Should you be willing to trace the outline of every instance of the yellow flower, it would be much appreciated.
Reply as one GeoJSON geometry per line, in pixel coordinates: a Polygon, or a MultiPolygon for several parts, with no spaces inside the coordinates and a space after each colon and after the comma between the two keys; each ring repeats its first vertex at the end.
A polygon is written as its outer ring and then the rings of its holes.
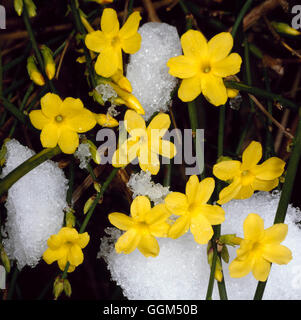
{"type": "Polygon", "coordinates": [[[242,61],[241,57],[236,53],[229,54],[233,46],[233,39],[231,34],[227,32],[223,32],[218,34],[208,41],[201,32],[193,30],[188,30],[181,38],[181,44],[183,49],[184,55],[171,58],[166,65],[170,68],[169,73],[174,76],[183,79],[179,88],[178,93],[179,98],[185,102],[192,101],[202,93],[210,103],[216,106],[222,105],[226,103],[228,97],[226,88],[223,82],[223,78],[235,74],[239,72],[242,61]]]}
{"type": "Polygon", "coordinates": [[[257,164],[262,157],[262,147],[260,143],[255,141],[252,141],[242,154],[242,162],[235,160],[229,160],[220,162],[214,165],[213,169],[213,173],[218,179],[226,181],[231,181],[230,185],[224,188],[220,193],[218,203],[223,204],[233,199],[246,199],[252,196],[255,190],[265,191],[269,191],[275,188],[279,183],[279,178],[282,174],[285,166],[285,162],[279,158],[275,157],[271,157],[259,165],[257,164]]]}
{"type": "Polygon", "coordinates": [[[166,209],[164,204],[159,204],[152,208],[149,199],[144,196],[137,196],[133,201],[130,209],[131,213],[131,217],[122,213],[116,212],[109,214],[109,221],[116,227],[127,232],[120,236],[115,245],[116,252],[128,254],[132,252],[137,248],[146,257],[156,257],[159,253],[159,245],[155,237],[166,237],[170,226],[166,221],[170,214],[166,209]]]}
{"type": "Polygon", "coordinates": [[[186,185],[186,194],[178,192],[173,192],[167,195],[165,199],[165,204],[168,210],[172,213],[180,216],[172,226],[169,231],[169,237],[173,238],[177,238],[188,232],[189,228],[194,237],[195,241],[200,244],[205,244],[212,238],[213,234],[212,225],[219,225],[224,221],[225,212],[220,206],[207,204],[215,188],[215,182],[213,178],[207,178],[199,182],[198,176],[194,175],[189,178],[189,179],[186,185]]]}
{"type": "Polygon", "coordinates": [[[96,73],[106,78],[110,77],[117,72],[118,69],[123,70],[122,57],[122,50],[126,53],[133,54],[140,49],[141,41],[141,35],[137,32],[141,18],[139,11],[131,14],[121,29],[119,23],[116,11],[111,8],[105,8],[101,18],[101,31],[95,31],[86,35],[85,42],[87,48],[95,52],[100,53],[96,61],[95,67],[96,73]]]}
{"type": "Polygon", "coordinates": [[[174,144],[166,140],[162,140],[162,138],[170,126],[170,119],[168,114],[160,113],[154,117],[147,128],[144,120],[137,112],[128,109],[125,115],[125,127],[130,136],[115,152],[112,159],[112,165],[115,167],[122,167],[128,164],[138,156],[140,168],[144,171],[149,171],[152,175],[156,175],[160,169],[159,154],[170,159],[174,157],[176,153],[176,148],[174,144]]]}
{"type": "Polygon", "coordinates": [[[264,221],[258,214],[252,213],[246,217],[243,225],[244,235],[245,238],[241,241],[239,250],[237,248],[237,256],[231,263],[229,267],[230,275],[231,277],[236,278],[244,277],[252,271],[254,277],[259,281],[266,281],[270,271],[271,263],[281,264],[288,264],[292,257],[291,251],[286,247],[280,244],[285,238],[289,227],[284,223],[275,224],[271,227],[264,230],[264,221]]]}
{"type": "Polygon", "coordinates": [[[68,261],[70,265],[67,272],[72,272],[79,264],[83,263],[84,257],[82,251],[82,249],[86,247],[89,242],[90,238],[87,232],[79,234],[76,229],[67,227],[63,227],[57,234],[50,236],[47,242],[48,248],[43,254],[43,258],[47,264],[50,264],[57,260],[60,269],[61,269],[63,272],[68,261]]]}
{"type": "Polygon", "coordinates": [[[30,112],[29,116],[33,126],[41,131],[40,139],[43,147],[48,148],[53,148],[58,144],[61,149],[64,153],[70,154],[74,153],[79,144],[79,138],[77,133],[82,133],[90,130],[95,126],[96,122],[94,114],[87,109],[85,109],[80,99],[76,99],[69,97],[62,101],[58,95],[50,93],[47,93],[41,100],[41,110],[35,110],[30,112]]]}

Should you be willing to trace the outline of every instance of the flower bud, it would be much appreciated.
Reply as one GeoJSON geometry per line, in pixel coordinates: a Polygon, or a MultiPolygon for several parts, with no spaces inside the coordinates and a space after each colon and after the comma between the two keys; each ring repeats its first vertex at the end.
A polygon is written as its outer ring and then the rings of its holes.
{"type": "Polygon", "coordinates": [[[228,88],[226,88],[228,98],[234,98],[238,95],[239,91],[239,90],[228,88]]]}
{"type": "Polygon", "coordinates": [[[84,206],[83,213],[84,211],[84,215],[85,213],[86,215],[89,210],[95,199],[95,196],[93,196],[89,198],[86,202],[84,206]]]}
{"type": "Polygon", "coordinates": [[[56,68],[55,63],[53,58],[53,54],[52,50],[45,45],[42,45],[41,48],[41,52],[43,56],[44,61],[45,69],[46,74],[49,80],[53,79],[53,78],[55,75],[56,68]]]}
{"type": "Polygon", "coordinates": [[[30,56],[27,60],[27,69],[30,79],[36,84],[40,86],[44,86],[45,85],[45,81],[43,76],[37,67],[35,58],[34,56],[30,56]]]}
{"type": "Polygon", "coordinates": [[[99,183],[95,182],[94,181],[93,187],[94,185],[94,189],[97,190],[95,191],[99,193],[101,190],[101,185],[99,183]]]}
{"type": "Polygon", "coordinates": [[[91,0],[99,4],[106,4],[113,3],[114,0],[91,0]]]}
{"type": "Polygon", "coordinates": [[[230,258],[228,249],[226,245],[223,245],[221,252],[221,256],[222,260],[226,262],[227,263],[229,263],[229,258],[230,258]]]}
{"type": "Polygon", "coordinates": [[[111,77],[114,83],[116,84],[122,89],[130,93],[132,92],[132,87],[130,81],[125,77],[120,69],[118,69],[118,71],[111,77]]]}
{"type": "Polygon", "coordinates": [[[215,279],[219,282],[221,282],[223,278],[222,267],[221,262],[219,257],[217,256],[216,264],[215,275],[215,279]]]}
{"type": "Polygon", "coordinates": [[[54,282],[53,288],[54,300],[57,300],[59,296],[60,296],[64,289],[64,279],[60,279],[62,278],[60,276],[56,277],[56,278],[54,282]]]}
{"type": "Polygon", "coordinates": [[[218,241],[221,244],[231,245],[232,246],[239,245],[242,239],[238,237],[236,237],[236,234],[229,234],[225,235],[221,235],[218,241]]]}
{"type": "Polygon", "coordinates": [[[10,261],[2,245],[0,245],[0,254],[1,260],[6,272],[9,273],[11,269],[10,261]]]}
{"type": "Polygon", "coordinates": [[[93,160],[96,164],[100,164],[101,162],[101,158],[96,146],[95,146],[93,142],[87,139],[85,139],[85,143],[88,143],[90,146],[90,153],[93,160]]]}
{"type": "Polygon", "coordinates": [[[297,36],[301,35],[301,32],[293,28],[287,24],[285,23],[273,21],[271,24],[276,31],[280,33],[286,34],[288,35],[297,36]]]}
{"type": "Polygon", "coordinates": [[[7,138],[4,141],[4,142],[0,150],[0,166],[2,167],[4,164],[6,160],[6,156],[7,152],[6,142],[10,140],[11,139],[7,138]]]}
{"type": "Polygon", "coordinates": [[[110,115],[108,114],[96,114],[95,117],[98,124],[104,127],[108,127],[110,128],[118,126],[119,122],[110,115]]]}
{"type": "Polygon", "coordinates": [[[73,228],[75,225],[76,219],[74,213],[74,211],[71,207],[70,210],[67,211],[65,215],[65,217],[66,227],[73,228]]]}
{"type": "Polygon", "coordinates": [[[36,7],[33,1],[31,0],[24,0],[26,5],[29,17],[31,18],[36,16],[36,7]]]}
{"type": "Polygon", "coordinates": [[[23,11],[23,0],[14,0],[14,8],[18,15],[21,16],[21,15],[23,11]]]}
{"type": "Polygon", "coordinates": [[[69,297],[70,297],[72,293],[72,290],[71,285],[68,279],[64,279],[63,286],[64,292],[68,298],[69,297]]]}

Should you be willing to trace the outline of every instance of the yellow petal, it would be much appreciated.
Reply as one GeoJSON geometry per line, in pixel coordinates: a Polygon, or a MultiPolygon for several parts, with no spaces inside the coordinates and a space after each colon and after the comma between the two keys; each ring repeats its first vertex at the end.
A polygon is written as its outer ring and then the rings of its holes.
{"type": "Polygon", "coordinates": [[[233,39],[232,35],[228,32],[223,32],[216,35],[208,41],[208,52],[211,62],[216,62],[221,60],[225,58],[230,52],[233,46],[233,39]]]}
{"type": "Polygon", "coordinates": [[[44,252],[43,257],[44,261],[48,264],[50,264],[59,259],[63,256],[65,252],[60,248],[55,250],[49,248],[44,252]]]}
{"type": "Polygon", "coordinates": [[[164,157],[171,159],[175,157],[177,150],[175,145],[169,141],[165,140],[160,140],[159,143],[159,154],[163,156],[164,157]]]}
{"type": "Polygon", "coordinates": [[[77,99],[71,97],[67,97],[62,103],[60,106],[59,112],[60,114],[61,115],[65,117],[71,117],[75,115],[83,110],[84,110],[84,106],[81,100],[77,98],[77,99]]]}
{"type": "Polygon", "coordinates": [[[136,34],[139,27],[140,20],[142,19],[140,13],[137,11],[135,11],[129,16],[125,23],[121,28],[119,32],[119,37],[123,39],[127,39],[135,35],[136,34]]]}
{"type": "Polygon", "coordinates": [[[98,30],[87,34],[85,38],[85,43],[88,49],[98,53],[104,50],[109,43],[108,39],[106,38],[104,33],[103,32],[98,30]]]}
{"type": "Polygon", "coordinates": [[[232,183],[228,186],[221,190],[221,191],[219,194],[219,200],[216,202],[221,205],[226,203],[235,198],[235,197],[238,193],[241,187],[240,180],[241,179],[234,179],[232,183]]]}
{"type": "Polygon", "coordinates": [[[59,110],[62,103],[62,101],[58,95],[52,93],[48,93],[42,97],[41,102],[41,108],[43,113],[46,117],[53,118],[59,114],[59,110]]]}
{"type": "Polygon", "coordinates": [[[151,132],[153,129],[158,130],[165,129],[167,130],[170,126],[171,123],[169,115],[165,113],[160,113],[154,117],[151,121],[147,128],[147,131],[150,136],[151,132]]]}
{"type": "Polygon", "coordinates": [[[247,240],[257,241],[261,240],[264,235],[264,221],[259,215],[254,213],[250,213],[244,221],[243,226],[244,234],[244,238],[247,240]]]}
{"type": "Polygon", "coordinates": [[[239,91],[239,90],[227,88],[226,87],[228,98],[234,98],[238,95],[239,91]]]}
{"type": "Polygon", "coordinates": [[[253,194],[254,193],[254,189],[253,189],[252,185],[243,185],[240,189],[238,193],[235,195],[234,199],[246,199],[250,198],[253,194]]]}
{"type": "Polygon", "coordinates": [[[79,245],[75,244],[74,245],[73,244],[69,250],[69,253],[67,258],[71,265],[77,266],[81,264],[83,262],[84,258],[83,253],[79,245]]]}
{"type": "Polygon", "coordinates": [[[133,201],[131,205],[130,212],[131,210],[131,216],[137,221],[145,221],[146,216],[149,212],[151,209],[151,204],[149,199],[145,196],[137,196],[133,201]]]}
{"type": "Polygon", "coordinates": [[[132,227],[133,227],[134,223],[131,217],[128,216],[124,214],[116,212],[115,212],[108,215],[108,218],[111,224],[118,228],[118,229],[126,231],[132,227]]]}
{"type": "Polygon", "coordinates": [[[232,53],[227,57],[220,61],[216,62],[211,65],[212,71],[213,74],[219,77],[226,77],[228,76],[237,74],[240,70],[242,60],[239,54],[235,53],[232,53]]]}
{"type": "Polygon", "coordinates": [[[183,34],[181,38],[181,43],[183,50],[185,56],[190,57],[198,58],[205,57],[208,55],[208,51],[207,40],[201,32],[194,30],[189,30],[183,34]]]}
{"type": "Polygon", "coordinates": [[[168,234],[169,237],[173,239],[177,239],[188,231],[190,226],[190,220],[187,215],[185,215],[180,217],[179,217],[170,228],[168,234]]]}
{"type": "Polygon", "coordinates": [[[155,206],[146,214],[145,219],[146,223],[149,225],[155,224],[159,224],[165,222],[170,215],[170,213],[167,209],[165,204],[161,203],[162,204],[158,204],[155,206]]]}
{"type": "Polygon", "coordinates": [[[50,122],[44,126],[41,132],[40,139],[43,147],[46,148],[53,148],[57,145],[59,138],[59,130],[56,124],[50,122]]]}
{"type": "Polygon", "coordinates": [[[208,221],[211,225],[218,225],[224,222],[225,218],[225,212],[223,208],[217,205],[210,205],[206,204],[208,205],[202,205],[201,208],[201,213],[208,221]]]}
{"type": "Polygon", "coordinates": [[[62,129],[61,132],[60,136],[58,140],[58,144],[63,153],[69,154],[73,154],[76,150],[79,144],[79,139],[78,134],[74,131],[70,130],[70,129],[65,127],[65,128],[62,129]]]}
{"type": "Polygon", "coordinates": [[[140,168],[144,171],[148,171],[152,174],[150,175],[154,175],[158,174],[160,167],[160,163],[159,158],[157,153],[151,151],[151,149],[146,145],[144,145],[140,148],[138,157],[139,163],[140,168]]]}
{"type": "Polygon", "coordinates": [[[77,112],[74,116],[66,118],[66,126],[72,130],[78,132],[78,133],[82,133],[90,130],[96,125],[96,121],[95,117],[93,113],[87,109],[82,109],[81,111],[77,112]]]}
{"type": "Polygon", "coordinates": [[[120,63],[120,59],[121,49],[117,49],[117,50],[110,46],[107,46],[106,49],[101,52],[97,58],[95,65],[95,69],[97,74],[104,77],[108,78],[115,74],[118,69],[120,63]]]}
{"type": "Polygon", "coordinates": [[[115,151],[112,158],[112,165],[115,167],[121,167],[125,166],[132,161],[137,157],[140,146],[135,140],[128,139],[122,144],[120,148],[115,151]]]}
{"type": "Polygon", "coordinates": [[[252,270],[253,276],[254,276],[256,280],[261,281],[263,282],[267,280],[270,270],[271,265],[268,261],[261,257],[257,257],[255,261],[252,270]]]}
{"type": "Polygon", "coordinates": [[[50,119],[45,116],[41,110],[34,110],[29,113],[29,117],[31,122],[34,127],[40,130],[42,130],[44,126],[48,124],[50,120],[50,119]]]}
{"type": "Polygon", "coordinates": [[[125,114],[124,120],[125,122],[125,127],[127,131],[127,132],[131,134],[131,136],[140,136],[140,135],[137,129],[141,129],[142,130],[141,133],[146,130],[145,120],[136,112],[132,110],[127,110],[125,114]]]}
{"type": "Polygon", "coordinates": [[[231,180],[236,176],[239,176],[240,174],[241,161],[232,160],[228,160],[230,161],[223,161],[218,163],[214,165],[213,170],[213,174],[219,179],[224,181],[231,180]]]}
{"type": "Polygon", "coordinates": [[[167,67],[169,68],[169,72],[172,76],[184,79],[192,77],[196,75],[198,70],[196,61],[186,56],[182,55],[181,56],[173,57],[169,59],[167,63],[167,67]]]}
{"type": "Polygon", "coordinates": [[[120,236],[115,245],[115,249],[117,253],[121,253],[128,254],[134,251],[137,247],[140,241],[141,237],[141,236],[137,231],[137,230],[132,228],[127,231],[122,235],[120,236]]]}
{"type": "Polygon", "coordinates": [[[149,234],[147,234],[142,236],[138,246],[139,251],[146,257],[156,257],[159,253],[160,250],[159,245],[155,237],[149,234]]]}
{"type": "Polygon", "coordinates": [[[184,215],[187,213],[188,209],[188,201],[187,197],[183,193],[177,192],[172,192],[168,194],[165,199],[165,203],[168,210],[173,214],[180,215],[184,215]]]}
{"type": "Polygon", "coordinates": [[[77,230],[74,228],[64,227],[62,227],[58,234],[61,238],[62,236],[63,241],[68,242],[74,242],[78,241],[79,237],[77,230]]]}
{"type": "Polygon", "coordinates": [[[141,45],[141,41],[142,39],[140,34],[138,33],[136,33],[136,34],[126,39],[122,39],[121,43],[121,47],[125,53],[129,54],[133,54],[137,52],[140,49],[141,45]]]}
{"type": "Polygon", "coordinates": [[[244,151],[242,157],[242,163],[241,170],[249,170],[253,168],[259,162],[262,157],[262,147],[260,143],[255,141],[252,141],[244,151]]]}
{"type": "Polygon", "coordinates": [[[49,248],[54,250],[59,248],[62,244],[62,237],[59,237],[61,236],[54,234],[56,235],[51,235],[49,239],[47,240],[47,244],[49,248]]]}
{"type": "Polygon", "coordinates": [[[278,244],[270,244],[264,246],[263,255],[262,253],[263,258],[272,263],[275,263],[280,265],[287,264],[292,260],[292,253],[290,249],[289,249],[285,246],[278,244]]]}
{"type": "Polygon", "coordinates": [[[252,181],[252,186],[254,190],[266,191],[270,191],[277,187],[279,183],[279,179],[278,178],[271,180],[262,180],[255,178],[253,182],[252,181]]]}
{"type": "Polygon", "coordinates": [[[288,231],[288,227],[287,224],[281,223],[277,223],[279,224],[274,224],[274,225],[266,229],[265,230],[263,242],[269,244],[280,244],[286,237],[288,231]]]}
{"type": "Polygon", "coordinates": [[[191,204],[195,201],[199,187],[199,180],[197,175],[192,175],[189,179],[186,184],[185,192],[188,200],[188,203],[191,204]]]}
{"type": "Polygon", "coordinates": [[[225,104],[228,98],[226,88],[223,82],[222,78],[218,77],[215,76],[210,73],[211,74],[207,74],[203,75],[201,82],[201,89],[203,94],[208,101],[212,104],[216,106],[219,106],[225,104]]]}
{"type": "Polygon", "coordinates": [[[201,79],[199,75],[197,75],[190,78],[184,79],[182,81],[178,91],[178,96],[183,102],[187,102],[192,101],[199,96],[202,91],[201,83],[202,85],[201,79]]]}
{"type": "Polygon", "coordinates": [[[90,241],[90,237],[88,233],[87,232],[83,232],[85,233],[82,233],[78,235],[79,237],[77,241],[77,243],[80,247],[81,248],[85,248],[89,242],[90,241]]]}
{"type": "Polygon", "coordinates": [[[285,164],[285,162],[279,158],[275,157],[273,157],[268,159],[261,164],[252,169],[252,173],[254,173],[256,177],[256,178],[264,180],[272,180],[277,178],[281,176],[284,170],[285,164]]]}
{"type": "Polygon", "coordinates": [[[195,201],[200,204],[204,204],[208,202],[214,190],[215,186],[215,182],[213,178],[204,178],[199,184],[199,185],[195,201]]]}
{"type": "Polygon", "coordinates": [[[190,230],[193,235],[194,235],[194,239],[197,243],[202,244],[207,244],[210,239],[212,238],[213,234],[213,230],[211,225],[208,220],[204,216],[200,215],[191,219],[190,230]]]}
{"type": "Polygon", "coordinates": [[[242,260],[238,259],[234,259],[230,264],[229,267],[229,271],[230,277],[235,278],[240,278],[245,276],[251,272],[253,265],[253,259],[246,259],[242,260]]]}
{"type": "Polygon", "coordinates": [[[149,226],[149,230],[152,235],[156,237],[167,237],[170,228],[170,224],[166,222],[159,222],[161,223],[156,223],[149,226]]]}
{"type": "Polygon", "coordinates": [[[114,9],[110,8],[105,8],[103,11],[103,13],[101,19],[101,28],[102,30],[105,34],[109,34],[111,36],[117,35],[119,31],[119,23],[116,11],[114,9]]]}
{"type": "MultiPolygon", "coordinates": [[[[67,257],[64,257],[58,260],[58,265],[61,270],[64,271],[67,263],[67,257]]],[[[75,266],[70,264],[69,263],[68,271],[66,272],[70,273],[74,271],[75,270],[75,266]]]]}

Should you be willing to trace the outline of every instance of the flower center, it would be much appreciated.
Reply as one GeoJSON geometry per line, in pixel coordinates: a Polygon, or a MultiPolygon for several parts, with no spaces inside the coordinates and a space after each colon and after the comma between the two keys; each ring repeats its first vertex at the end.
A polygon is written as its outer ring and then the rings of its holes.
{"type": "Polygon", "coordinates": [[[209,73],[211,71],[211,67],[208,65],[203,67],[203,72],[205,73],[209,73]]]}
{"type": "Polygon", "coordinates": [[[241,173],[241,177],[242,185],[248,185],[252,183],[254,179],[254,176],[249,170],[245,170],[241,173]]]}
{"type": "Polygon", "coordinates": [[[118,36],[114,36],[116,37],[112,38],[111,43],[112,46],[116,46],[120,45],[120,40],[118,36]]]}
{"type": "Polygon", "coordinates": [[[144,222],[140,222],[137,224],[137,228],[138,228],[140,233],[145,234],[149,233],[148,224],[144,222]]]}
{"type": "Polygon", "coordinates": [[[63,116],[62,115],[58,115],[55,117],[55,121],[58,123],[61,123],[63,120],[63,116]]]}

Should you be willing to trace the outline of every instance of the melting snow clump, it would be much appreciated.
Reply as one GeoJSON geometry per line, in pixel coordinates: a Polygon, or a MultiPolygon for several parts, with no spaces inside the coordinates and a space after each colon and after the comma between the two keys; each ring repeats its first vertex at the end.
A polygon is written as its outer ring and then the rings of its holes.
{"type": "Polygon", "coordinates": [[[171,98],[171,94],[177,83],[177,79],[172,76],[168,73],[168,68],[166,64],[171,57],[178,56],[182,54],[180,39],[175,27],[165,23],[153,22],[149,22],[142,25],[138,31],[142,37],[141,49],[136,53],[130,56],[130,61],[127,67],[127,72],[126,76],[131,83],[133,89],[133,93],[140,102],[145,111],[144,119],[147,120],[157,111],[167,112],[171,98]]]}
{"type": "Polygon", "coordinates": [[[141,173],[132,174],[127,185],[133,193],[133,198],[140,195],[149,197],[150,200],[156,205],[156,204],[164,202],[164,199],[169,192],[169,187],[163,187],[161,184],[157,183],[155,184],[151,179],[151,173],[147,171],[146,172],[142,171],[139,172],[141,173]]]}
{"type": "MultiPolygon", "coordinates": [[[[54,161],[48,160],[29,172],[15,183],[8,191],[8,197],[5,205],[7,209],[7,218],[4,230],[7,236],[3,241],[4,248],[10,259],[16,260],[19,271],[26,265],[35,267],[39,261],[43,253],[47,248],[47,240],[52,234],[56,234],[62,226],[64,217],[63,209],[67,206],[66,199],[68,181],[65,177],[63,172],[54,161]]],[[[17,140],[13,139],[6,143],[7,150],[6,163],[0,178],[4,177],[22,163],[35,154],[31,149],[20,144],[17,140]]]]}
{"type": "MultiPolygon", "coordinates": [[[[107,228],[106,231],[108,235],[102,238],[98,258],[104,258],[112,278],[123,290],[124,295],[130,300],[145,299],[154,300],[165,299],[169,300],[198,299],[205,299],[207,290],[209,275],[209,267],[207,262],[206,245],[199,245],[195,243],[192,235],[188,233],[175,240],[167,238],[159,238],[160,252],[157,258],[145,258],[137,249],[132,253],[128,255],[116,253],[114,245],[122,232],[114,228],[107,228]]],[[[290,204],[285,221],[288,225],[288,235],[282,243],[292,251],[293,258],[288,265],[272,265],[263,299],[274,300],[280,300],[301,299],[301,254],[300,250],[301,236],[301,230],[298,223],[301,219],[301,211],[290,204]]],[[[251,198],[244,200],[233,200],[223,206],[226,213],[226,219],[221,228],[221,234],[231,234],[236,233],[238,237],[243,237],[243,222],[249,213],[258,213],[264,220],[265,228],[272,226],[281,193],[273,191],[273,193],[263,192],[255,193],[251,198]]],[[[223,263],[224,272],[228,298],[233,299],[252,300],[258,283],[251,273],[245,277],[237,279],[229,278],[228,264],[223,263]]],[[[236,256],[236,251],[238,247],[234,248],[228,246],[230,257],[230,263],[236,256]]],[[[218,289],[215,282],[213,294],[213,299],[219,299],[218,289]]]]}

